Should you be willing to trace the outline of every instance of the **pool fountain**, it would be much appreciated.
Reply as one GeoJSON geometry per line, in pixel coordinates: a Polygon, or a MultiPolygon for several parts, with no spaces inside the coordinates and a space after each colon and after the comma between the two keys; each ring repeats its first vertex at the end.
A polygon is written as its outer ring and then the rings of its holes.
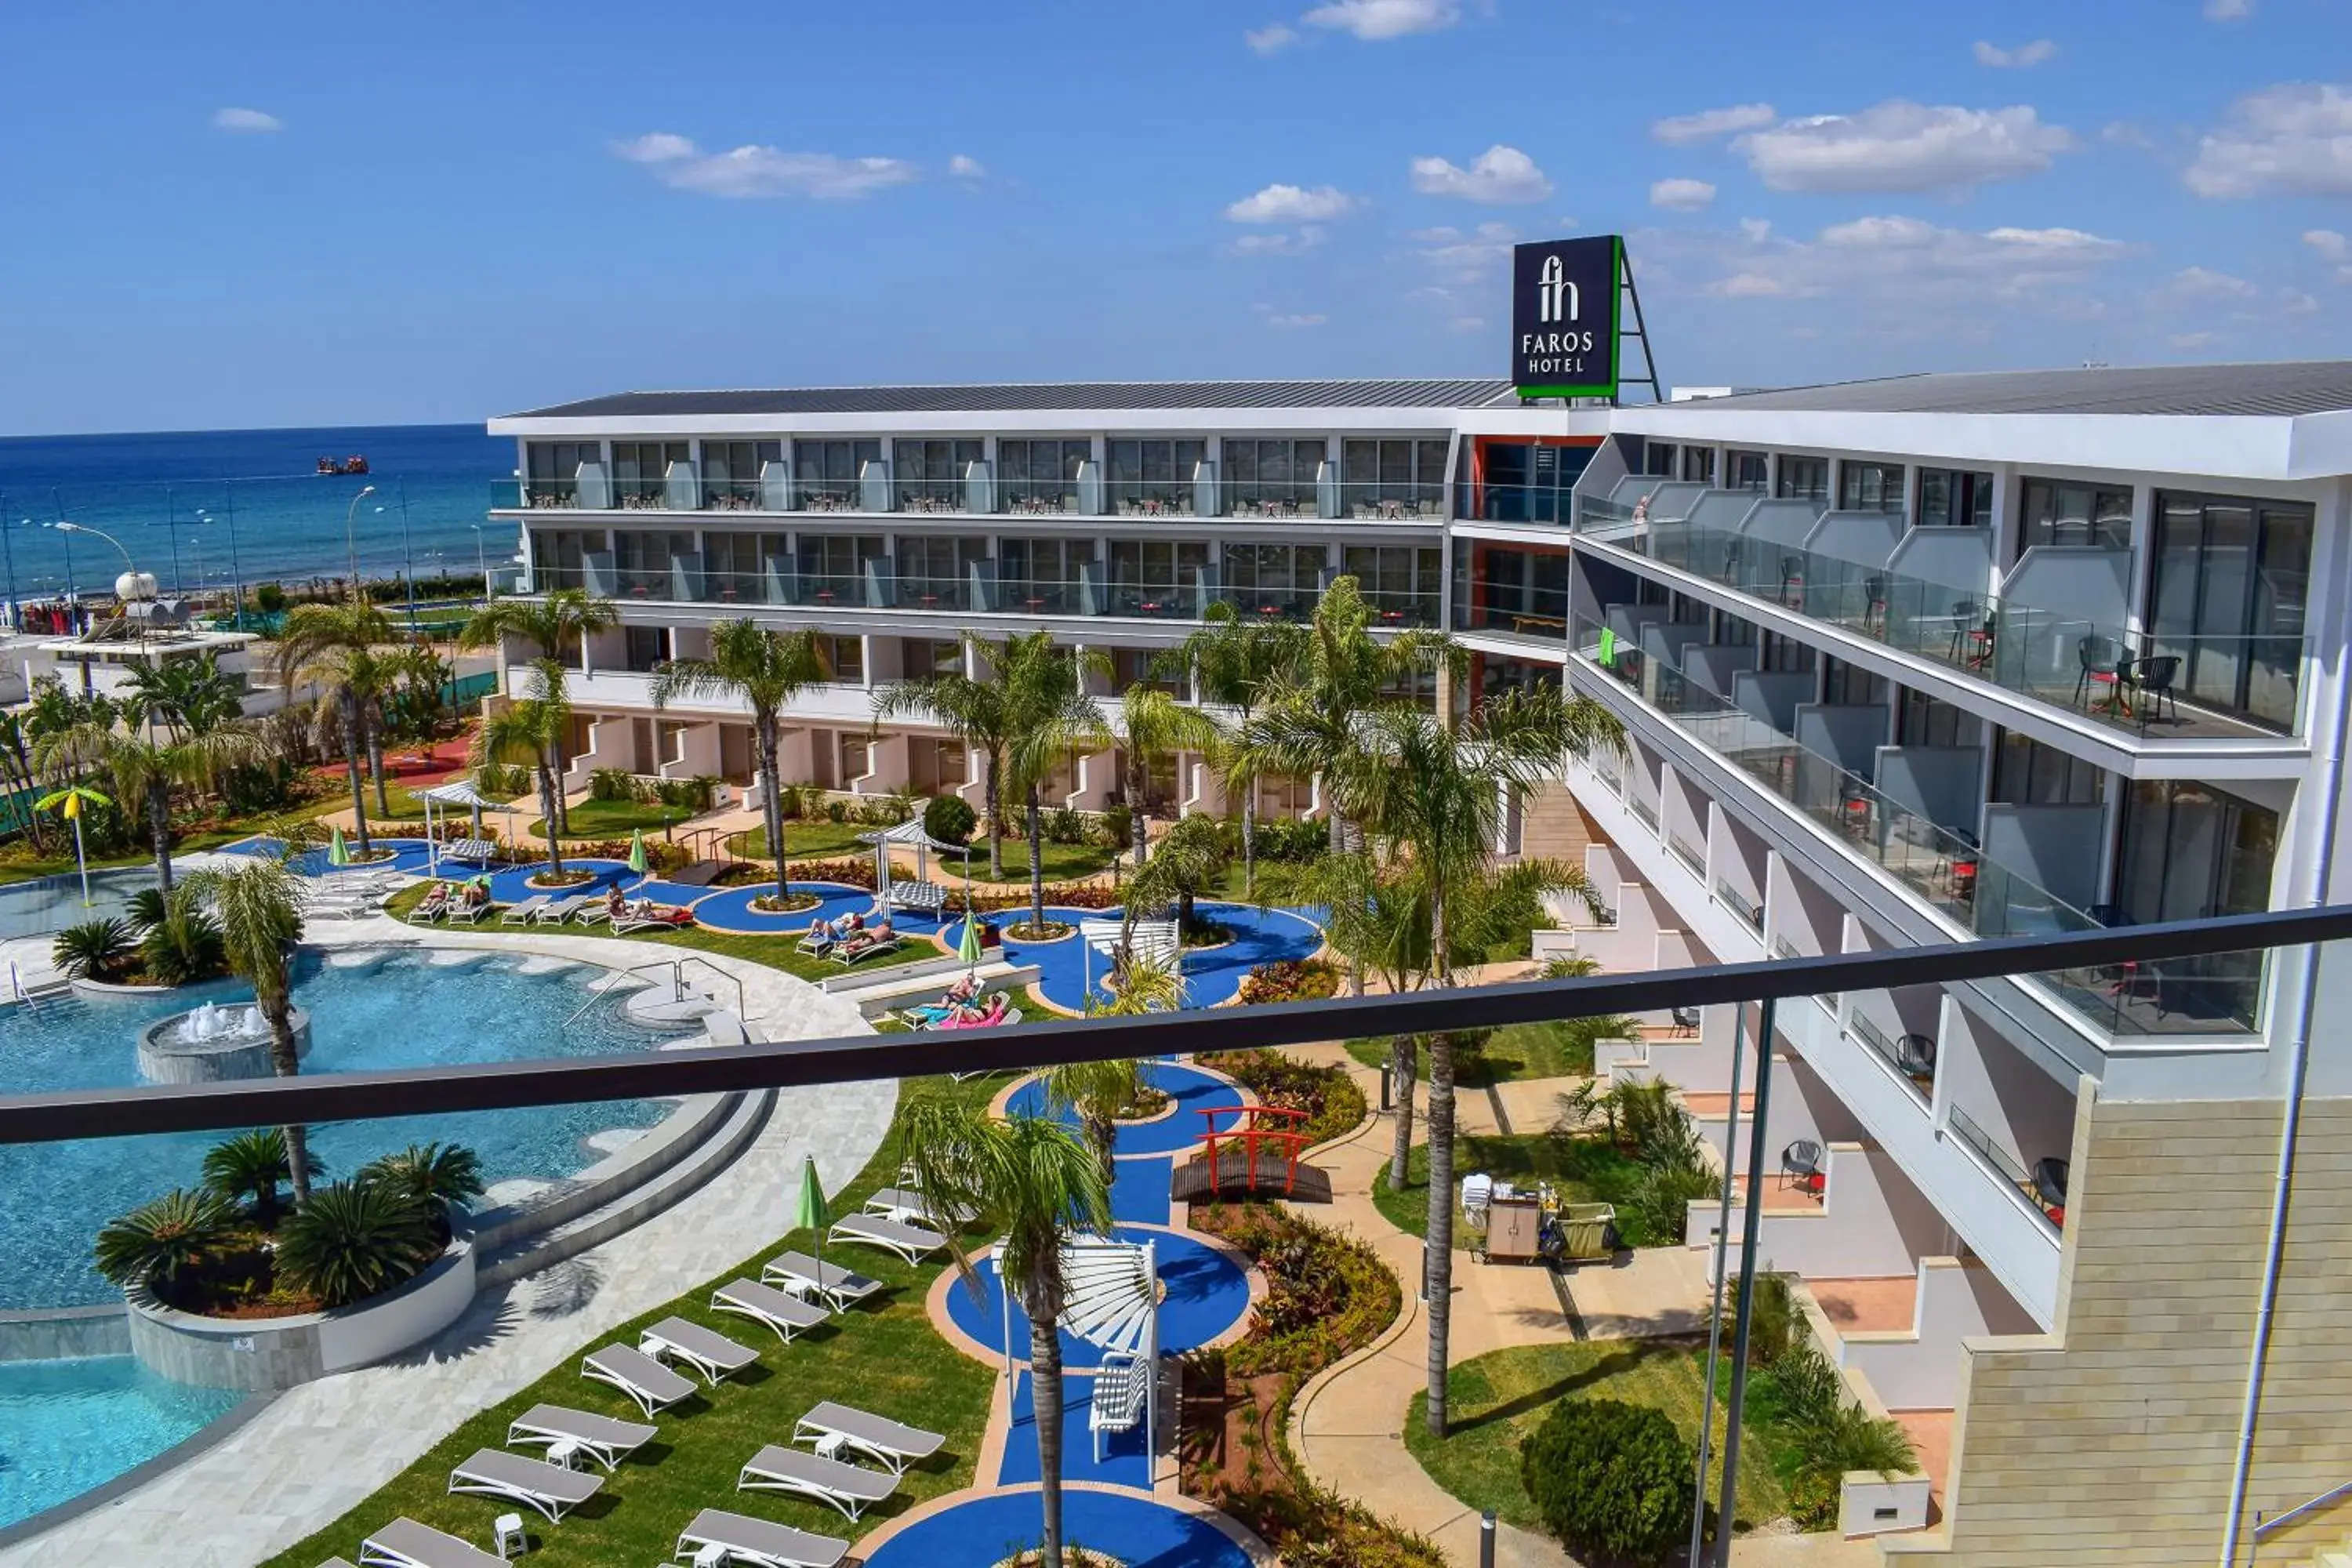
{"type": "MultiPolygon", "coordinates": [[[[209,999],[194,1009],[156,1020],[140,1031],[137,1064],[141,1077],[148,1082],[184,1084],[273,1076],[271,1029],[257,1005],[226,1005],[209,999]]],[[[310,1016],[299,1007],[291,1009],[290,1020],[298,1059],[309,1055],[310,1037],[310,1016]]]]}

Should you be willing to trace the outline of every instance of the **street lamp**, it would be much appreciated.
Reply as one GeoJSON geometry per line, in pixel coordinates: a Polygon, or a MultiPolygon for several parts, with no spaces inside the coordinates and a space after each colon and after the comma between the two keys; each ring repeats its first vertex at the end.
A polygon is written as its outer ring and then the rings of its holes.
{"type": "Polygon", "coordinates": [[[372,484],[363,487],[353,496],[347,509],[347,556],[351,577],[352,597],[355,603],[359,599],[360,581],[356,564],[355,537],[353,527],[357,507],[360,501],[375,493],[375,488],[372,484]]]}
{"type": "Polygon", "coordinates": [[[472,523],[471,528],[477,536],[478,567],[482,580],[485,604],[494,596],[487,569],[486,548],[484,539],[484,525],[472,523]]]}
{"type": "MultiPolygon", "coordinates": [[[[63,535],[85,534],[99,538],[116,549],[122,557],[126,570],[123,578],[118,580],[117,595],[125,604],[124,615],[128,615],[127,605],[132,601],[152,601],[155,590],[154,580],[139,573],[127,548],[110,534],[100,530],[67,520],[61,519],[50,525],[63,535]]],[[[141,617],[140,638],[144,640],[148,628],[147,619],[141,617]]]]}

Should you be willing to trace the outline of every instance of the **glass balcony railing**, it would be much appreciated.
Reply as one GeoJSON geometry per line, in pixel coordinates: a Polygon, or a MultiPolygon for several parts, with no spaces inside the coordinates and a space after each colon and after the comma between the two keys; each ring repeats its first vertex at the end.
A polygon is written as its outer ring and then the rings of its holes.
{"type": "Polygon", "coordinates": [[[1748,897],[1727,882],[1718,879],[1715,885],[1715,892],[1718,900],[1751,928],[1760,933],[1763,927],[1764,914],[1761,905],[1748,897]]]}
{"type": "Polygon", "coordinates": [[[1929,1103],[1934,1092],[1934,1047],[1922,1037],[1906,1036],[1899,1041],[1890,1037],[1865,1014],[1857,1009],[1848,1020],[1848,1033],[1880,1058],[1923,1107],[1929,1103]]]}
{"type": "Polygon", "coordinates": [[[877,510],[864,482],[854,479],[700,479],[677,472],[651,479],[509,479],[493,481],[491,506],[498,510],[824,512],[887,510],[898,515],[1096,516],[1123,520],[1206,518],[1256,521],[1313,521],[1443,524],[1447,515],[1444,485],[1383,482],[1133,480],[896,479],[879,489],[885,500],[877,510]]]}
{"type": "Polygon", "coordinates": [[[1568,636],[1565,595],[1543,594],[1526,601],[1522,608],[1471,603],[1466,595],[1457,594],[1453,608],[1454,630],[1500,634],[1544,642],[1557,647],[1568,636]]]}
{"type": "MultiPolygon", "coordinates": [[[[2122,923],[2118,918],[2099,919],[2052,893],[2019,870],[1985,856],[1972,833],[1939,824],[1686,676],[1680,668],[1609,637],[1605,662],[1601,627],[1580,617],[1573,644],[1578,656],[1670,719],[1685,733],[1798,810],[1826,836],[1857,857],[1877,866],[1922,902],[1978,937],[2053,935],[2122,923]]],[[[2263,982],[2262,968],[2234,969],[2226,958],[2155,974],[2072,972],[2041,978],[2070,1007],[2116,1035],[2251,1032],[2256,1026],[2263,982]]]]}
{"type": "Polygon", "coordinates": [[[2054,1234],[2063,1226],[2021,1161],[1957,1104],[1948,1107],[1947,1131],[1959,1143],[1969,1148],[1997,1178],[2018,1190],[2030,1210],[2054,1234]]]}

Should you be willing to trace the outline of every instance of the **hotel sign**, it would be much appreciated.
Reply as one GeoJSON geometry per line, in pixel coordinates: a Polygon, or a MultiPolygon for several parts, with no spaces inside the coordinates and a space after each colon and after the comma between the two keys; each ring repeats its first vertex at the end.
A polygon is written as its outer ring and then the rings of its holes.
{"type": "Polygon", "coordinates": [[[1514,247],[1512,381],[1523,396],[1614,397],[1619,390],[1619,309],[1623,245],[1621,237],[1604,236],[1519,245],[1514,247]]]}

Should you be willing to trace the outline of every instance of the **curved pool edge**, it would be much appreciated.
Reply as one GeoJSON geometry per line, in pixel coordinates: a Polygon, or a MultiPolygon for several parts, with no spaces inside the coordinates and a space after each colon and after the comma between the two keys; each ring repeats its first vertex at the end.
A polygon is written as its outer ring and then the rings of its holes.
{"type": "Polygon", "coordinates": [[[15,1522],[0,1526],[0,1552],[29,1541],[113,1502],[228,1439],[268,1407],[279,1395],[275,1391],[251,1393],[225,1413],[203,1425],[184,1438],[119,1475],[15,1522]]]}

